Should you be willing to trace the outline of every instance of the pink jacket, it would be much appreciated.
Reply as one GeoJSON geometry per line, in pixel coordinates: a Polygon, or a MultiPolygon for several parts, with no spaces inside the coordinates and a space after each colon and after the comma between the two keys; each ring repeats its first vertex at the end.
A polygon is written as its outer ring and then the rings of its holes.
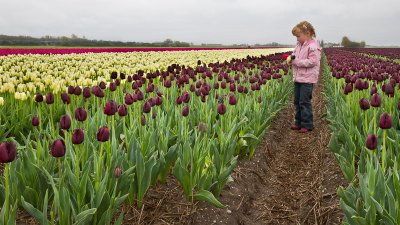
{"type": "Polygon", "coordinates": [[[297,44],[293,52],[296,58],[292,61],[293,75],[293,81],[300,83],[317,83],[320,67],[321,52],[321,48],[317,41],[313,39],[303,42],[303,46],[299,41],[297,44]]]}

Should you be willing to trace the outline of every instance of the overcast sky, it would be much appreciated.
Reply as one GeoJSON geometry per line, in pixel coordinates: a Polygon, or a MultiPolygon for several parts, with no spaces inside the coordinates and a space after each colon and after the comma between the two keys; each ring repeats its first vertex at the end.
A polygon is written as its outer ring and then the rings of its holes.
{"type": "Polygon", "coordinates": [[[48,35],[55,36],[69,36],[73,34],[90,39],[149,42],[162,41],[168,38],[175,40],[189,42],[196,44],[206,43],[237,44],[245,43],[249,44],[277,42],[287,44],[295,44],[295,39],[291,33],[292,27],[302,20],[307,20],[313,24],[316,30],[317,39],[327,42],[340,42],[342,37],[346,34],[352,41],[364,41],[369,45],[400,45],[400,0],[277,0],[273,1],[265,0],[107,0],[0,0],[0,34],[13,35],[27,35],[37,37],[48,35]]]}

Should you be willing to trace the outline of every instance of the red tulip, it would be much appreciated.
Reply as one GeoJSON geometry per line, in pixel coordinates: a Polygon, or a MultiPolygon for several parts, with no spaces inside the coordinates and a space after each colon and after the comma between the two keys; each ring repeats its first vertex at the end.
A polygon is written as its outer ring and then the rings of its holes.
{"type": "Polygon", "coordinates": [[[99,128],[97,134],[97,140],[100,142],[105,142],[109,140],[109,130],[108,128],[104,126],[104,127],[99,128]]]}
{"type": "Polygon", "coordinates": [[[283,54],[282,56],[282,60],[287,60],[287,59],[289,56],[289,54],[283,54]]]}
{"type": "Polygon", "coordinates": [[[84,139],[84,133],[82,129],[75,129],[72,133],[72,143],[76,145],[83,143],[84,139]]]}
{"type": "Polygon", "coordinates": [[[63,157],[65,155],[66,149],[65,143],[62,139],[58,139],[54,141],[50,147],[50,152],[52,156],[57,158],[59,157],[63,157]]]}
{"type": "Polygon", "coordinates": [[[16,154],[16,149],[15,145],[12,141],[8,142],[5,142],[5,141],[0,144],[0,163],[8,163],[14,161],[16,154]]]}

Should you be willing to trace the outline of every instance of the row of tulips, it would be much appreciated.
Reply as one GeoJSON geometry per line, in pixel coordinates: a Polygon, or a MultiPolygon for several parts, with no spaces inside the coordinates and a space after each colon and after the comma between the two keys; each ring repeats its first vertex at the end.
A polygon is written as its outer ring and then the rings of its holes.
{"type": "Polygon", "coordinates": [[[345,215],[344,224],[400,224],[400,183],[398,166],[400,165],[400,156],[398,152],[400,140],[399,129],[399,122],[400,98],[398,93],[400,65],[373,58],[367,58],[366,56],[338,49],[325,49],[326,55],[323,72],[326,85],[326,94],[328,109],[328,117],[333,132],[330,142],[330,148],[335,155],[346,179],[349,183],[348,188],[340,187],[338,193],[341,199],[340,205],[345,215]]]}
{"type": "Polygon", "coordinates": [[[245,49],[219,50],[220,51],[208,50],[190,51],[138,52],[116,53],[96,53],[44,55],[18,55],[0,56],[0,93],[9,93],[14,95],[18,100],[25,100],[32,97],[36,92],[46,92],[50,91],[55,93],[62,92],[69,86],[95,86],[102,82],[110,81],[110,76],[113,71],[128,75],[140,72],[144,74],[164,70],[166,72],[171,64],[179,64],[194,67],[196,67],[198,59],[207,64],[211,62],[222,62],[235,58],[245,58],[247,55],[254,56],[266,55],[286,50],[284,49],[255,49],[251,50],[245,49]]]}
{"type": "Polygon", "coordinates": [[[264,131],[277,111],[284,105],[291,90],[288,66],[282,63],[280,54],[259,57],[249,56],[245,58],[206,64],[199,61],[195,67],[173,64],[162,70],[145,74],[139,72],[131,75],[115,72],[110,74],[110,83],[101,82],[97,85],[83,87],[71,86],[61,93],[36,94],[33,101],[20,101],[6,94],[4,107],[0,107],[4,132],[1,142],[0,156],[7,155],[6,173],[0,187],[0,199],[4,202],[0,218],[0,222],[14,223],[16,207],[22,207],[44,225],[55,221],[59,224],[110,224],[115,217],[115,224],[121,224],[124,214],[114,215],[120,203],[135,204],[141,208],[146,191],[157,182],[164,182],[168,174],[172,173],[177,178],[189,201],[204,200],[218,207],[224,207],[217,199],[226,183],[231,180],[230,174],[236,165],[239,156],[252,157],[264,131]],[[16,120],[20,125],[19,133],[15,133],[16,120]],[[15,120],[6,123],[6,116],[15,120]],[[19,155],[15,159],[11,153],[19,155]],[[14,145],[13,151],[8,150],[14,145]]]}
{"type": "Polygon", "coordinates": [[[244,49],[242,48],[207,48],[201,47],[197,48],[189,47],[172,47],[168,48],[164,47],[152,47],[144,48],[140,47],[136,48],[134,47],[132,48],[0,48],[0,56],[27,54],[71,54],[94,53],[101,53],[105,52],[114,53],[139,52],[144,52],[175,51],[186,51],[209,50],[215,50],[236,49],[244,49]]]}
{"type": "Polygon", "coordinates": [[[372,56],[385,57],[391,60],[396,60],[399,62],[398,60],[400,60],[400,48],[349,48],[345,50],[347,50],[353,52],[361,53],[364,54],[368,54],[372,56]]]}

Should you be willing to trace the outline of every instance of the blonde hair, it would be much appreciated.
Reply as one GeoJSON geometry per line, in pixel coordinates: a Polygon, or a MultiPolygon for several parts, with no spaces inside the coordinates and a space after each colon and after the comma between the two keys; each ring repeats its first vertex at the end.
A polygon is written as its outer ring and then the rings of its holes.
{"type": "Polygon", "coordinates": [[[305,33],[309,32],[311,36],[312,37],[316,37],[315,30],[313,26],[307,21],[303,21],[299,23],[292,29],[292,34],[295,36],[299,34],[300,33],[305,33]]]}

